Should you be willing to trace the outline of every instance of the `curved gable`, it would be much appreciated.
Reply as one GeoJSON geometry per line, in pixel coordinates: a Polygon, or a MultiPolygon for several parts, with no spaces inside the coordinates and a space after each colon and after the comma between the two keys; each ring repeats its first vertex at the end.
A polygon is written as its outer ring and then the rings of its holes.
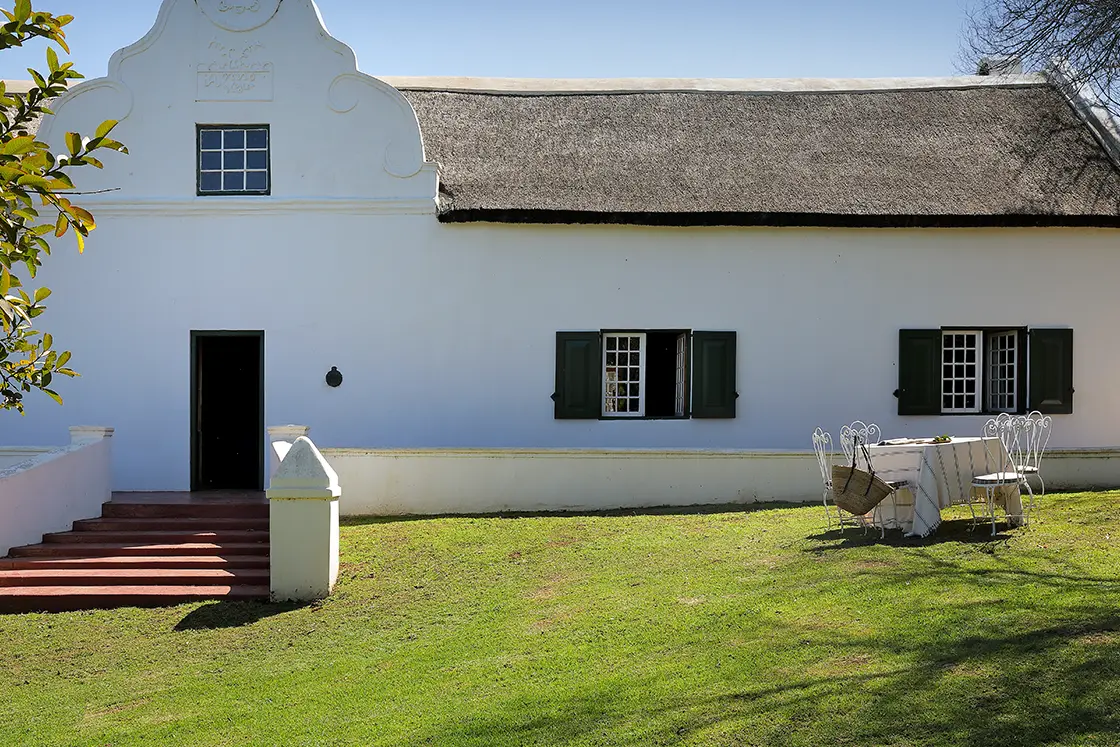
{"type": "Polygon", "coordinates": [[[41,128],[41,136],[57,150],[66,131],[92,132],[105,118],[121,121],[114,135],[128,146],[131,156],[108,155],[103,172],[81,172],[80,187],[86,191],[107,189],[115,192],[87,199],[88,203],[196,200],[197,181],[196,125],[270,125],[271,197],[280,199],[418,201],[435,204],[437,166],[426,162],[420,129],[410,102],[392,86],[358,71],[353,50],[327,33],[313,0],[164,0],[153,28],[141,40],[113,54],[106,77],[79,84],[58,100],[41,128]]]}

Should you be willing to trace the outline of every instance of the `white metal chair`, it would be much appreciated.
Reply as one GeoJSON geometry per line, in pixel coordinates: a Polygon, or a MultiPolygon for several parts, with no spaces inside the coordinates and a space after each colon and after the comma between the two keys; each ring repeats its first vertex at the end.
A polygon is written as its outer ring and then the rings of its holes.
{"type": "Polygon", "coordinates": [[[832,510],[835,509],[838,528],[843,531],[844,525],[861,526],[866,530],[868,526],[866,518],[854,515],[842,510],[832,502],[832,471],[834,448],[831,434],[818,427],[812,435],[814,450],[822,478],[823,488],[823,504],[825,509],[828,532],[832,527],[832,510]]]}
{"type": "MultiPolygon", "coordinates": [[[[1026,481],[1025,475],[1017,469],[1016,455],[1020,449],[1020,444],[1023,438],[1024,418],[1009,416],[987,420],[983,430],[986,459],[984,473],[973,477],[971,485],[974,490],[984,490],[984,501],[978,504],[970,496],[969,506],[982,505],[991,523],[991,534],[996,534],[995,497],[999,490],[1014,487],[1027,490],[1029,497],[1029,507],[1034,505],[1033,490],[1026,481]]],[[[973,510],[973,529],[977,526],[977,517],[973,510]]],[[[1029,510],[1025,519],[1029,522],[1029,510]]]]}
{"type": "MultiPolygon", "coordinates": [[[[1052,418],[1037,411],[1033,411],[1023,418],[1019,434],[1019,446],[1016,458],[1016,470],[1024,476],[1024,480],[1034,477],[1038,480],[1040,488],[1038,497],[1045,496],[1045,485],[1040,469],[1042,458],[1047,448],[1052,426],[1052,418]]],[[[1035,507],[1033,503],[1034,493],[1032,493],[1032,504],[1029,509],[1033,513],[1035,507]]]]}
{"type": "MultiPolygon", "coordinates": [[[[857,460],[855,456],[860,449],[860,445],[869,446],[879,443],[882,439],[881,428],[875,423],[868,424],[863,421],[857,420],[848,425],[842,426],[840,432],[840,440],[848,465],[857,460]]],[[[892,517],[897,517],[897,492],[902,489],[909,489],[916,494],[916,486],[914,482],[908,479],[889,479],[891,475],[881,474],[880,476],[891,488],[891,500],[894,506],[892,517]]],[[[881,522],[879,527],[881,531],[881,536],[885,535],[886,523],[881,522]]],[[[867,463],[866,468],[871,471],[872,465],[867,463]]]]}

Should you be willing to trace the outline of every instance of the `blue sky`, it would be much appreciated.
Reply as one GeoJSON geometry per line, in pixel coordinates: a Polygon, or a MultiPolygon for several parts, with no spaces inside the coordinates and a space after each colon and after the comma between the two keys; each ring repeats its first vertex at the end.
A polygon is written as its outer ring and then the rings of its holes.
{"type": "MultiPolygon", "coordinates": [[[[376,75],[468,75],[514,77],[866,77],[956,74],[961,34],[972,0],[787,0],[783,2],[744,0],[568,0],[550,3],[539,0],[429,0],[425,2],[394,2],[374,0],[317,0],[329,31],[356,50],[361,70],[376,75]]],[[[155,20],[160,0],[33,0],[34,8],[77,17],[67,32],[75,64],[88,78],[104,75],[111,53],[143,36],[155,20]]],[[[0,55],[0,77],[27,79],[26,66],[45,67],[42,46],[32,49],[7,51],[0,55]]]]}

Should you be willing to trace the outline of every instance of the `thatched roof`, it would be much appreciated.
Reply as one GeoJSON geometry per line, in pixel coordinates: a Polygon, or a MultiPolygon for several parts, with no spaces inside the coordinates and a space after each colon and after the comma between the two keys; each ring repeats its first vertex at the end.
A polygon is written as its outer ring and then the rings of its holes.
{"type": "Polygon", "coordinates": [[[557,90],[533,91],[530,85],[458,82],[454,88],[417,80],[389,79],[412,102],[421,124],[428,159],[441,163],[441,221],[591,222],[693,225],[1120,225],[1120,170],[1063,94],[1037,76],[1012,80],[964,78],[879,85],[838,84],[824,91],[791,84],[765,92],[736,90],[728,81],[683,81],[678,90],[666,83],[628,92],[620,82],[599,81],[595,91],[557,90]]]}

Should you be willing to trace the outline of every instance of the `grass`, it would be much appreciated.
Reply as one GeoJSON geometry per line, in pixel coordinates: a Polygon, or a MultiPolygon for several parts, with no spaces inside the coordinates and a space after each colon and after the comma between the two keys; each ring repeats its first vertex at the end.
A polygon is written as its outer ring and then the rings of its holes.
{"type": "Polygon", "coordinates": [[[311,606],[214,603],[159,609],[0,617],[0,745],[195,745],[304,744],[421,745],[1116,745],[1120,736],[1120,492],[1047,496],[1042,524],[990,538],[983,529],[971,535],[965,521],[949,521],[928,541],[824,532],[820,507],[758,507],[579,515],[350,521],[343,529],[342,572],[335,595],[311,606]]]}

